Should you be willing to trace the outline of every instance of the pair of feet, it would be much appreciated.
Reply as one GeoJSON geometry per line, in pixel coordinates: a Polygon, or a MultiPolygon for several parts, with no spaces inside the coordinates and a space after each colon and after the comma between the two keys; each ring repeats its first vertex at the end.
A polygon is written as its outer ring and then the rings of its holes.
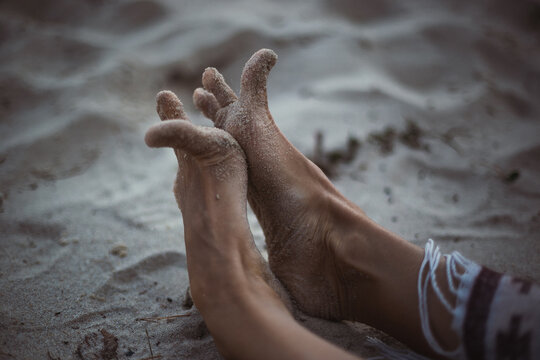
{"type": "MultiPolygon", "coordinates": [[[[373,240],[389,238],[393,236],[369,220],[360,209],[338,192],[321,170],[295,148],[278,129],[268,109],[266,86],[268,74],[278,58],[273,51],[264,49],[255,53],[246,64],[242,73],[240,95],[236,95],[215,68],[206,69],[202,78],[203,88],[196,89],[193,96],[194,104],[215,124],[214,128],[194,126],[188,119],[181,102],[171,91],[161,91],[157,97],[157,110],[162,122],[149,129],[144,140],[150,147],[170,147],[174,149],[179,168],[174,190],[184,221],[187,257],[192,297],[213,333],[221,333],[218,329],[226,327],[222,314],[211,315],[222,305],[249,302],[290,314],[295,307],[312,316],[335,320],[355,320],[375,324],[383,314],[372,310],[382,308],[378,303],[386,289],[378,279],[379,258],[388,242],[373,240]],[[247,200],[255,213],[265,234],[269,260],[267,265],[254,245],[246,214],[247,200]]],[[[403,242],[398,242],[395,252],[412,250],[403,242]]],[[[397,276],[387,286],[399,286],[401,276],[397,276]]],[[[412,271],[418,262],[417,255],[408,265],[412,271]]],[[[400,308],[389,305],[388,317],[400,308]]],[[[389,330],[400,325],[390,322],[389,330]]]]}
{"type": "Polygon", "coordinates": [[[168,120],[151,127],[146,136],[146,143],[152,147],[173,147],[178,160],[179,172],[173,189],[184,218],[192,295],[199,307],[203,302],[199,288],[229,282],[225,278],[229,268],[244,267],[239,270],[270,286],[290,308],[290,299],[303,311],[310,315],[330,319],[353,319],[358,316],[349,309],[347,296],[356,295],[347,282],[348,268],[340,253],[346,253],[342,240],[348,236],[345,222],[354,222],[362,214],[361,210],[342,196],[321,171],[292,145],[278,129],[268,109],[266,86],[268,74],[278,58],[273,51],[264,49],[255,53],[246,64],[242,73],[240,96],[236,95],[215,68],[207,68],[202,78],[204,88],[196,89],[193,96],[194,104],[215,124],[216,128],[197,127],[190,123],[181,102],[172,92],[162,91],[157,96],[157,110],[161,120],[168,120]],[[269,267],[254,246],[246,216],[246,198],[258,218],[265,234],[269,258],[269,267]],[[209,265],[210,249],[224,261],[219,267],[209,265]],[[204,279],[216,271],[215,281],[204,279]],[[201,273],[195,270],[200,266],[201,273]]]}

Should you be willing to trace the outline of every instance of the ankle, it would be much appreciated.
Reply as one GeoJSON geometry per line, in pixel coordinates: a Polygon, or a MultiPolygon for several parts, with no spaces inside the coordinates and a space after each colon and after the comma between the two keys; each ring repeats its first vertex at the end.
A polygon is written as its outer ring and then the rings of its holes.
{"type": "MultiPolygon", "coordinates": [[[[366,318],[359,319],[370,323],[374,322],[370,318],[386,318],[385,314],[400,301],[401,296],[407,295],[407,299],[415,296],[417,276],[419,267],[422,260],[422,252],[419,248],[378,225],[361,212],[357,211],[345,204],[343,212],[348,213],[348,217],[341,215],[342,223],[340,224],[341,234],[336,253],[339,262],[361,275],[363,280],[355,282],[355,289],[351,289],[363,300],[358,304],[361,308],[360,315],[371,314],[366,318]],[[365,294],[371,294],[367,298],[365,294]]],[[[418,303],[412,302],[406,306],[416,308],[418,303]]]]}
{"type": "Polygon", "coordinates": [[[238,259],[234,264],[228,263],[220,264],[214,260],[212,263],[218,271],[213,273],[208,273],[203,276],[195,277],[191,283],[191,290],[194,302],[203,315],[215,312],[238,313],[238,317],[242,317],[241,313],[259,307],[266,308],[270,306],[274,306],[283,307],[288,313],[291,309],[287,309],[287,298],[283,299],[280,295],[264,275],[262,269],[256,268],[256,264],[248,265],[248,268],[239,264],[243,261],[238,259]]]}

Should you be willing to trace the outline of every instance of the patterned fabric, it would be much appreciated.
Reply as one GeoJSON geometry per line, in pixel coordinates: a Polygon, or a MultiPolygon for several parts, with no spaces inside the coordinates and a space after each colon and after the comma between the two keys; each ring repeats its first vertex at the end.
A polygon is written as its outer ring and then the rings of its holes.
{"type": "MultiPolygon", "coordinates": [[[[425,255],[419,272],[418,281],[419,312],[424,337],[434,351],[447,359],[466,360],[540,360],[540,286],[524,280],[501,274],[479,265],[456,252],[443,256],[430,238],[425,247],[425,255]],[[431,331],[428,303],[429,288],[433,290],[438,299],[453,317],[451,326],[461,340],[460,345],[455,349],[443,349],[431,331]],[[437,278],[435,271],[444,257],[446,264],[446,278],[437,278]],[[444,295],[440,285],[445,282],[449,291],[455,298],[455,305],[444,295]]],[[[374,338],[368,338],[368,342],[382,354],[367,360],[426,360],[428,359],[409,350],[396,349],[374,338]]]]}
{"type": "Polygon", "coordinates": [[[447,275],[446,279],[436,279],[435,272],[442,255],[431,239],[426,243],[425,256],[419,275],[418,286],[421,318],[423,325],[424,336],[434,351],[446,357],[454,359],[483,360],[540,360],[540,286],[524,280],[501,274],[479,265],[465,258],[457,252],[444,256],[446,260],[447,275]],[[439,300],[453,316],[452,327],[461,339],[461,344],[457,349],[451,350],[442,349],[432,334],[429,324],[429,315],[427,309],[427,290],[429,286],[433,288],[439,300]],[[455,306],[451,306],[449,301],[443,294],[437,282],[447,281],[448,287],[456,297],[455,306]]]}
{"type": "Polygon", "coordinates": [[[483,267],[476,278],[472,287],[466,309],[462,332],[462,337],[467,359],[486,360],[529,360],[540,359],[540,287],[527,281],[500,274],[483,267]]]}

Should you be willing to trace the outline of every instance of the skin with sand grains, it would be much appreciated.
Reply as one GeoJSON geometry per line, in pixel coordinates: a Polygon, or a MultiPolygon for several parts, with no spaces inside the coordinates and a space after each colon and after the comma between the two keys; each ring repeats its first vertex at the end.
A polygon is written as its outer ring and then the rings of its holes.
{"type": "MultiPolygon", "coordinates": [[[[350,320],[361,321],[387,332],[418,351],[430,354],[430,348],[422,337],[415,334],[421,334],[415,289],[416,277],[422,257],[421,250],[375,223],[357,206],[344,197],[333,185],[320,169],[291,144],[277,126],[269,111],[267,95],[267,80],[270,71],[277,61],[277,56],[272,50],[263,49],[256,52],[247,62],[242,72],[240,95],[236,96],[216,68],[207,68],[202,77],[203,88],[196,89],[193,97],[195,105],[219,128],[224,129],[236,139],[245,152],[248,166],[248,200],[264,231],[271,270],[283,284],[300,310],[310,315],[335,320],[350,320]]],[[[450,318],[441,310],[441,318],[437,320],[436,332],[453,344],[455,339],[448,325],[450,318]]]]}
{"type": "MultiPolygon", "coordinates": [[[[186,224],[186,244],[189,253],[194,254],[192,248],[199,249],[201,244],[193,247],[193,241],[204,242],[208,250],[218,247],[230,245],[231,249],[243,244],[227,244],[214,239],[229,232],[238,233],[238,237],[251,236],[247,222],[246,207],[246,166],[244,153],[232,136],[221,129],[193,126],[184,113],[180,100],[171,92],[163,91],[157,95],[157,110],[162,120],[168,120],[154,126],[146,133],[145,142],[152,147],[172,147],[177,158],[179,170],[174,186],[174,193],[186,224]],[[230,209],[231,219],[224,218],[219,211],[224,207],[230,209]]],[[[244,252],[250,256],[244,260],[271,284],[287,303],[288,298],[280,287],[252,242],[244,252]]],[[[199,284],[192,285],[192,292],[195,302],[204,291],[198,291],[199,284]]],[[[197,267],[198,263],[193,261],[195,255],[188,259],[188,266],[197,267]]],[[[209,274],[204,265],[200,273],[209,274]]],[[[200,281],[204,275],[192,277],[200,281]]]]}
{"type": "Polygon", "coordinates": [[[338,192],[319,168],[310,161],[289,142],[277,127],[268,108],[266,85],[270,70],[277,61],[277,55],[271,50],[263,49],[254,54],[247,62],[242,73],[240,96],[236,96],[223,77],[215,68],[207,68],[202,77],[203,88],[196,89],[194,93],[194,103],[216,125],[234,136],[246,153],[248,164],[248,199],[263,228],[268,249],[270,268],[284,284],[302,310],[311,315],[331,319],[359,318],[358,314],[344,305],[350,301],[346,297],[360,297],[359,290],[342,285],[353,282],[340,281],[342,276],[356,279],[368,276],[345,266],[336,256],[343,246],[341,239],[348,236],[341,231],[346,227],[334,226],[342,222],[356,222],[361,210],[347,200],[338,192]],[[307,258],[311,260],[299,262],[298,258],[307,258]]]}
{"type": "MultiPolygon", "coordinates": [[[[194,98],[195,105],[220,128],[200,128],[188,122],[180,101],[170,91],[158,94],[158,113],[164,122],[151,128],[145,137],[149,146],[166,146],[174,148],[179,162],[179,171],[175,185],[175,195],[183,215],[189,274],[194,302],[201,311],[222,353],[229,354],[237,348],[240,335],[245,334],[254,347],[254,354],[261,355],[261,346],[268,347],[269,354],[278,355],[272,343],[289,355],[303,353],[309,359],[315,354],[349,356],[299,326],[290,313],[291,305],[287,292],[298,309],[310,315],[333,320],[350,320],[361,321],[387,332],[419,352],[433,355],[421,334],[415,286],[423,254],[422,250],[383,228],[369,219],[362,210],[341,195],[319,168],[295,148],[278,128],[269,112],[266,90],[267,77],[277,58],[273,51],[264,49],[254,54],[246,64],[242,74],[240,97],[236,96],[216,69],[208,68],[203,75],[203,88],[195,89],[194,98]],[[265,233],[269,256],[269,269],[255,247],[246,218],[246,196],[265,233]],[[303,342],[281,339],[284,330],[295,339],[305,338],[310,346],[297,346],[303,342]],[[232,317],[223,315],[238,314],[235,336],[230,335],[232,317]],[[231,306],[224,311],[223,304],[231,306]],[[312,352],[318,346],[321,352],[312,352]]],[[[434,330],[437,336],[452,341],[449,316],[434,319],[434,330]]],[[[247,356],[248,350],[239,355],[247,356]]]]}
{"type": "Polygon", "coordinates": [[[248,225],[246,213],[247,170],[243,152],[232,136],[221,129],[197,127],[189,122],[180,101],[173,93],[165,91],[157,95],[157,110],[162,120],[168,120],[154,126],[146,133],[145,141],[149,147],[173,147],[178,160],[179,171],[175,183],[174,192],[184,219],[187,261],[192,296],[216,342],[222,356],[234,358],[313,358],[311,351],[315,348],[321,359],[336,355],[340,358],[349,359],[353,357],[309,333],[298,325],[291,314],[292,305],[287,294],[269,269],[256,248],[248,225]],[[315,346],[306,350],[303,346],[304,341],[311,343],[315,346]]]}

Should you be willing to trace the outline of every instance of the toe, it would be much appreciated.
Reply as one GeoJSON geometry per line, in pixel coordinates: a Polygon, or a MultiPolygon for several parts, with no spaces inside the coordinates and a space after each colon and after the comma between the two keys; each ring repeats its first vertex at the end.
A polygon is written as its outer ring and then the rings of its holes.
{"type": "Polygon", "coordinates": [[[214,122],[215,122],[217,112],[220,108],[219,104],[215,96],[211,93],[201,88],[197,88],[194,92],[193,97],[193,101],[196,107],[201,110],[206,117],[214,122]]]}
{"type": "Polygon", "coordinates": [[[226,158],[226,153],[234,148],[239,148],[239,146],[233,138],[229,134],[222,130],[215,128],[196,126],[189,122],[181,120],[170,120],[153,125],[147,132],[145,136],[145,142],[150,147],[170,147],[181,150],[195,158],[205,159],[215,155],[226,158]]]}
{"type": "Polygon", "coordinates": [[[157,104],[156,109],[161,120],[169,120],[176,119],[189,120],[184,110],[183,105],[179,98],[172,92],[167,90],[159,92],[156,97],[156,102],[157,104]]]}
{"type": "Polygon", "coordinates": [[[202,77],[202,81],[204,88],[213,94],[221,107],[227,106],[233,102],[237,100],[237,98],[235,94],[225,81],[222,75],[214,68],[207,68],[204,72],[202,77]]]}
{"type": "Polygon", "coordinates": [[[241,90],[240,95],[242,99],[246,98],[257,103],[267,105],[267,79],[270,71],[277,61],[277,56],[275,52],[269,49],[261,49],[254,54],[247,62],[244,67],[241,78],[241,90]]]}

